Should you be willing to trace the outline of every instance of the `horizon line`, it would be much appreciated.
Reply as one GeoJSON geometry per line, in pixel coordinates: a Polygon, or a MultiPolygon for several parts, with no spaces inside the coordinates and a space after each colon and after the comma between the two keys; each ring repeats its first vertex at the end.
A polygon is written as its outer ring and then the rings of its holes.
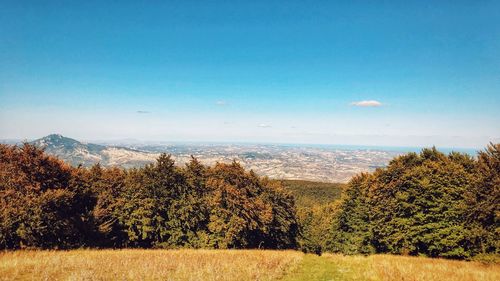
{"type": "MultiPolygon", "coordinates": [[[[129,145],[138,144],[162,144],[166,145],[171,144],[175,145],[184,144],[200,144],[215,145],[219,144],[230,145],[267,145],[290,146],[313,146],[317,147],[322,146],[335,146],[367,149],[374,148],[396,148],[400,150],[405,149],[418,150],[435,147],[439,150],[439,149],[451,151],[456,150],[466,150],[470,151],[475,150],[475,153],[483,149],[492,142],[491,141],[480,147],[455,146],[425,145],[419,145],[407,146],[409,145],[361,144],[333,143],[307,142],[291,142],[269,141],[242,141],[220,140],[150,140],[130,138],[114,139],[83,139],[65,136],[64,134],[54,133],[37,138],[30,139],[26,138],[22,139],[18,138],[0,138],[0,141],[5,141],[21,143],[24,142],[31,142],[52,135],[59,135],[63,137],[73,139],[83,143],[98,144],[116,144],[122,142],[129,145]]],[[[366,135],[369,136],[378,136],[376,135],[366,135]]],[[[409,136],[400,136],[403,137],[411,137],[409,136]]]]}

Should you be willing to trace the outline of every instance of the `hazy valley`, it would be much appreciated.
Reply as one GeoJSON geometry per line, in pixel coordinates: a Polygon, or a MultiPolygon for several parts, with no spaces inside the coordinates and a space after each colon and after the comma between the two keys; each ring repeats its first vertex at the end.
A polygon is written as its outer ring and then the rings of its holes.
{"type": "Polygon", "coordinates": [[[178,165],[182,165],[188,162],[192,156],[200,160],[203,164],[212,165],[217,162],[227,163],[236,160],[247,169],[251,169],[262,176],[267,176],[274,179],[296,179],[327,182],[346,182],[354,175],[361,172],[369,172],[374,170],[378,167],[384,167],[395,156],[402,152],[377,149],[346,148],[299,145],[245,144],[117,144],[110,143],[102,144],[85,143],[57,134],[53,134],[30,142],[40,147],[44,148],[47,153],[54,155],[75,166],[79,165],[90,166],[99,162],[102,166],[138,167],[153,162],[162,153],[171,154],[178,165]]]}

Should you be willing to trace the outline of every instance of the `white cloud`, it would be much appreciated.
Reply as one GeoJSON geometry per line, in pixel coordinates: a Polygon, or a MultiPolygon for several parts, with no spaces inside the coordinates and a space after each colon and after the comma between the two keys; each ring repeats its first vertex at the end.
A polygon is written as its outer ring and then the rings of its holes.
{"type": "Polygon", "coordinates": [[[224,106],[227,105],[226,101],[222,100],[218,100],[217,102],[216,100],[216,105],[220,106],[224,106]]]}
{"type": "Polygon", "coordinates": [[[378,101],[374,100],[365,100],[361,101],[353,102],[351,104],[352,106],[365,107],[378,107],[382,106],[382,103],[378,101]]]}
{"type": "Polygon", "coordinates": [[[269,128],[272,126],[270,124],[262,123],[258,125],[258,127],[263,128],[269,128]]]}
{"type": "Polygon", "coordinates": [[[136,112],[136,113],[141,114],[148,114],[152,112],[149,111],[139,110],[137,111],[136,112]]]}

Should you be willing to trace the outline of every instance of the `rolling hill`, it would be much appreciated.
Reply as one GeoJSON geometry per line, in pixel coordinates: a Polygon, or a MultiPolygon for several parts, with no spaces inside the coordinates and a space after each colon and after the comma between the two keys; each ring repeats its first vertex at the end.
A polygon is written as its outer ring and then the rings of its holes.
{"type": "Polygon", "coordinates": [[[39,147],[44,148],[46,152],[55,156],[73,165],[77,165],[90,166],[97,163],[107,166],[136,167],[152,162],[158,157],[159,153],[154,153],[116,146],[107,146],[80,142],[74,139],[57,134],[52,134],[45,137],[30,142],[39,147]]]}

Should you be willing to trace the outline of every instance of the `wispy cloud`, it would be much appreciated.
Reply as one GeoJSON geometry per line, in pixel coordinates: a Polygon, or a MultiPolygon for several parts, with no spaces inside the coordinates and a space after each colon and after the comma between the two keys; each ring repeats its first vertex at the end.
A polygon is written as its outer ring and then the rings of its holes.
{"type": "Polygon", "coordinates": [[[258,125],[258,127],[263,128],[269,128],[273,127],[269,124],[265,123],[262,123],[258,125]]]}
{"type": "Polygon", "coordinates": [[[378,107],[382,106],[382,103],[378,101],[374,100],[365,100],[361,101],[353,102],[351,104],[352,106],[363,107],[378,107]]]}
{"type": "Polygon", "coordinates": [[[141,114],[148,114],[152,112],[149,111],[139,110],[137,111],[136,112],[136,113],[141,114]]]}
{"type": "Polygon", "coordinates": [[[216,105],[220,106],[224,106],[227,105],[227,102],[223,100],[218,100],[217,102],[216,100],[216,105]]]}

